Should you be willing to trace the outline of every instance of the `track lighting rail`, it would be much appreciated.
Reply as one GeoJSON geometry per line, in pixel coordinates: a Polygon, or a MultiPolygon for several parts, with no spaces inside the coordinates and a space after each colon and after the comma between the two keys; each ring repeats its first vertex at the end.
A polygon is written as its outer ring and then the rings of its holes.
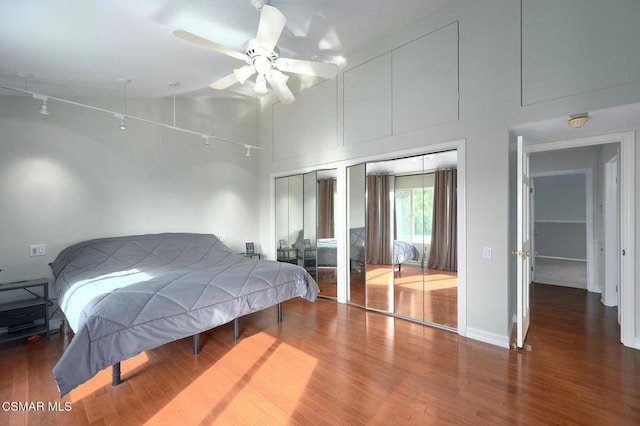
{"type": "Polygon", "coordinates": [[[54,101],[87,109],[104,113],[109,114],[117,118],[124,119],[133,120],[189,134],[200,136],[207,140],[216,140],[241,146],[249,151],[252,149],[262,150],[262,147],[212,135],[184,128],[169,124],[163,123],[110,110],[57,97],[42,94],[23,89],[0,85],[0,88],[32,96],[35,99],[42,100],[45,105],[48,100],[54,101]]]}

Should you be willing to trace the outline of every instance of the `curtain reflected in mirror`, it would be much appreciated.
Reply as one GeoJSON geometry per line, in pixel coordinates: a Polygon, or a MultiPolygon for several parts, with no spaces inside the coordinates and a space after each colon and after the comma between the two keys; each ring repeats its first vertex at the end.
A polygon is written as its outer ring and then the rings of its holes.
{"type": "MultiPolygon", "coordinates": [[[[394,243],[396,232],[396,228],[394,212],[394,192],[395,178],[392,174],[371,172],[366,175],[366,198],[367,202],[366,225],[366,306],[371,309],[393,312],[393,267],[394,243]]],[[[375,168],[375,164],[370,165],[375,168]]]]}
{"type": "Polygon", "coordinates": [[[365,227],[366,217],[365,194],[365,164],[356,165],[347,168],[347,227],[349,234],[349,240],[347,246],[349,261],[349,287],[348,292],[349,302],[365,307],[365,279],[366,271],[365,267],[366,247],[366,240],[365,227]]]}
{"type": "Polygon", "coordinates": [[[294,243],[300,267],[302,265],[317,282],[316,252],[316,229],[317,225],[316,210],[317,206],[316,183],[316,171],[308,173],[303,175],[304,183],[304,219],[302,231],[294,243]]]}
{"type": "Polygon", "coordinates": [[[336,204],[335,200],[336,194],[336,184],[337,170],[335,169],[317,171],[317,183],[315,180],[317,199],[317,241],[316,245],[317,263],[317,280],[320,290],[320,295],[333,298],[337,298],[337,241],[335,233],[336,204]]]}

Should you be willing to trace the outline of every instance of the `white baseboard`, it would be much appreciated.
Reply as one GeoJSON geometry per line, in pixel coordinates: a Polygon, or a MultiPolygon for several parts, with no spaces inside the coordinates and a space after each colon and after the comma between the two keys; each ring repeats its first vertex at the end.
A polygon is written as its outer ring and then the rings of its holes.
{"type": "Polygon", "coordinates": [[[487,332],[485,331],[467,327],[466,337],[504,348],[509,350],[509,336],[501,335],[494,333],[487,332]]]}
{"type": "Polygon", "coordinates": [[[640,337],[636,337],[634,340],[634,345],[633,349],[635,349],[640,350],[640,337]]]}

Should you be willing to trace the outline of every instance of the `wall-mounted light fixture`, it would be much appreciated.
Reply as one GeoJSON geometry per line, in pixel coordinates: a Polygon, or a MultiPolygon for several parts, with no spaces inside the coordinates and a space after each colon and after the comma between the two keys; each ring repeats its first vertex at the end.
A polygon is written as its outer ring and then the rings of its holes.
{"type": "Polygon", "coordinates": [[[575,129],[581,128],[585,125],[589,118],[587,113],[580,113],[582,114],[571,115],[568,121],[569,126],[575,129]]]}

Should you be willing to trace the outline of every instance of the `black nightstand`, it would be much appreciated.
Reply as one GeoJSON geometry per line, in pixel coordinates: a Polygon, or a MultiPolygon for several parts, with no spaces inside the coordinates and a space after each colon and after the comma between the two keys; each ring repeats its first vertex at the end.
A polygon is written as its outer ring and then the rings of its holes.
{"type": "Polygon", "coordinates": [[[281,248],[277,249],[277,261],[290,263],[295,264],[297,264],[297,254],[296,256],[297,249],[295,248],[281,248]]]}
{"type": "Polygon", "coordinates": [[[259,260],[261,260],[261,253],[239,253],[239,254],[249,258],[258,257],[259,260]]]}
{"type": "Polygon", "coordinates": [[[48,288],[49,280],[45,278],[36,279],[0,284],[0,292],[25,292],[30,293],[33,297],[25,300],[21,300],[12,302],[0,303],[0,327],[8,327],[8,332],[0,335],[0,344],[6,342],[16,340],[38,334],[44,334],[49,338],[49,301],[48,288]],[[35,324],[39,320],[44,320],[43,324],[35,324]]]}

